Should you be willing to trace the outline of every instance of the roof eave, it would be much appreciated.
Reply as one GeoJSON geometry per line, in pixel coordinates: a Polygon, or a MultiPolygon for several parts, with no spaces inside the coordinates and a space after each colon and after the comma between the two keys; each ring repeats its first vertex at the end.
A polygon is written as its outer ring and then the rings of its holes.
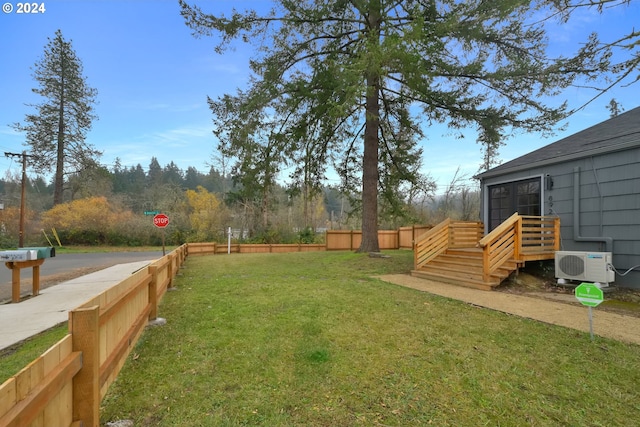
{"type": "Polygon", "coordinates": [[[640,147],[640,141],[630,141],[613,146],[602,147],[595,149],[583,151],[579,153],[574,153],[538,161],[536,162],[523,164],[504,168],[496,167],[497,171],[488,170],[473,177],[480,180],[504,175],[534,168],[586,158],[601,154],[611,153],[625,150],[640,147]]]}

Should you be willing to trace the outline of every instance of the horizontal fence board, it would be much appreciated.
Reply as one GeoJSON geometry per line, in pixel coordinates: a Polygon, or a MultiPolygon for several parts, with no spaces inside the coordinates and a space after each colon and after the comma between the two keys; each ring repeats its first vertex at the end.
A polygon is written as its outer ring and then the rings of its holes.
{"type": "MultiPolygon", "coordinates": [[[[234,243],[230,245],[226,243],[187,243],[187,255],[223,254],[232,253],[279,253],[344,250],[356,250],[360,245],[362,237],[362,230],[328,230],[325,235],[325,244],[242,244],[234,243]]],[[[397,230],[378,230],[378,240],[380,250],[393,250],[403,248],[412,249],[416,238],[422,235],[433,227],[427,225],[402,227],[397,230]]]]}
{"type": "Polygon", "coordinates": [[[99,377],[100,395],[101,400],[106,395],[109,386],[116,379],[118,374],[125,362],[127,357],[142,333],[147,322],[147,317],[151,307],[148,307],[141,312],[136,320],[110,353],[108,358],[101,364],[99,377]]]}
{"type": "Polygon", "coordinates": [[[80,353],[72,354],[71,343],[71,335],[67,335],[51,347],[42,355],[0,386],[0,426],[55,425],[69,425],[71,421],[71,415],[70,411],[59,410],[59,408],[71,407],[71,378],[80,369],[81,363],[80,353]]]}

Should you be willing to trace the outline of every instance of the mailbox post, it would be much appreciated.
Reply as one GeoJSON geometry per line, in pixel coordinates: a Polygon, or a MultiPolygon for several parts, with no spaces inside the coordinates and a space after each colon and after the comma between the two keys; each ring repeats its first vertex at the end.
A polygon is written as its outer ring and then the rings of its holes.
{"type": "Polygon", "coordinates": [[[16,303],[20,302],[20,269],[25,268],[32,267],[32,295],[35,296],[39,295],[40,285],[40,266],[44,263],[45,259],[55,256],[55,248],[51,247],[38,247],[34,248],[23,248],[16,250],[0,251],[0,260],[5,261],[5,266],[12,271],[12,303],[16,303]]]}

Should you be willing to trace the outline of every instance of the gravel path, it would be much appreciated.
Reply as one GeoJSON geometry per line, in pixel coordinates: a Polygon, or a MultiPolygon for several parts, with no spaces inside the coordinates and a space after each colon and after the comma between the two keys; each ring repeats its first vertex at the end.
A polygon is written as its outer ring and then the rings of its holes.
{"type": "MultiPolygon", "coordinates": [[[[543,322],[583,331],[589,333],[588,308],[576,303],[570,302],[571,295],[554,296],[555,300],[544,298],[539,295],[529,296],[499,292],[492,292],[479,290],[422,279],[403,274],[378,276],[383,281],[458,300],[471,304],[543,322]]],[[[607,312],[600,310],[596,306],[593,310],[593,328],[596,335],[629,343],[640,344],[640,318],[607,312]]]]}

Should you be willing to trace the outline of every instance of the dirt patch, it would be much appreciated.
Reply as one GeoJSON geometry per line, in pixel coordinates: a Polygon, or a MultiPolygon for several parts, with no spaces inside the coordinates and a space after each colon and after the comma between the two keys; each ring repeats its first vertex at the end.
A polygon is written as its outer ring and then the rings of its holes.
{"type": "MultiPolygon", "coordinates": [[[[391,274],[378,277],[382,280],[399,285],[457,300],[473,305],[568,328],[589,332],[586,307],[579,303],[569,291],[555,292],[541,287],[536,280],[520,277],[523,282],[504,285],[497,290],[487,291],[413,277],[407,274],[391,274]]],[[[608,306],[604,303],[593,310],[593,330],[595,335],[635,344],[640,344],[640,318],[635,311],[608,306]]]]}
{"type": "MultiPolygon", "coordinates": [[[[526,272],[522,272],[512,277],[495,290],[499,292],[529,296],[539,298],[543,298],[566,303],[579,304],[575,298],[574,292],[575,285],[558,285],[555,279],[546,279],[526,272]]],[[[634,289],[620,288],[613,286],[603,288],[605,300],[597,309],[604,311],[637,317],[640,317],[640,290],[634,289]]]]}

